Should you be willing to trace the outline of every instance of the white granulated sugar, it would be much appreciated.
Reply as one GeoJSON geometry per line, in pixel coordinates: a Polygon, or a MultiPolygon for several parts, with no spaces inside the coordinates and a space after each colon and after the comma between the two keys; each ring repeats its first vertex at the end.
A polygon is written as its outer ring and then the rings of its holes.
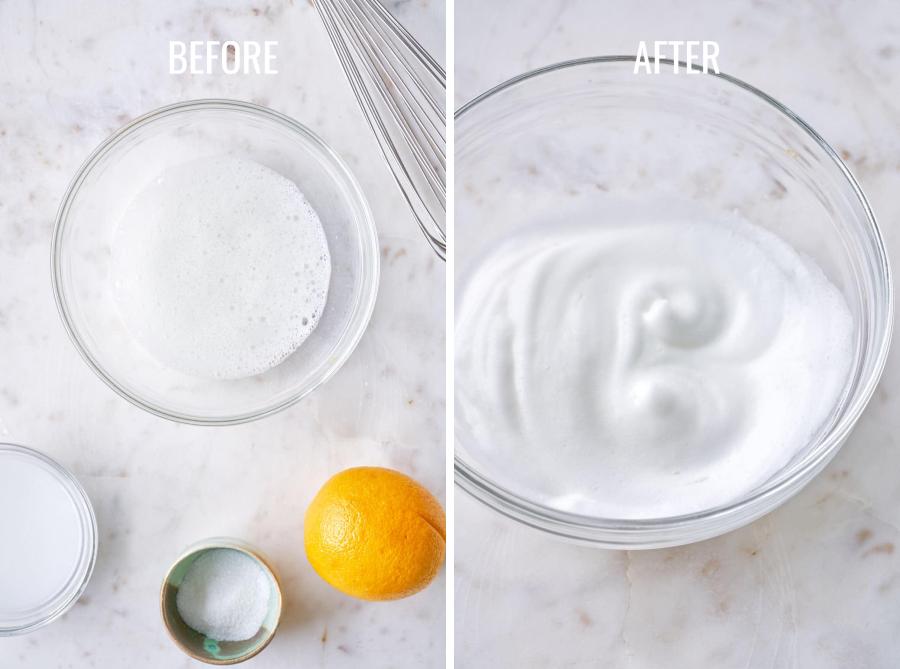
{"type": "Polygon", "coordinates": [[[177,592],[176,603],[179,614],[188,626],[212,639],[219,641],[238,641],[252,638],[262,626],[267,614],[271,589],[269,580],[263,569],[251,558],[242,552],[231,549],[214,549],[200,556],[189,568],[177,592]]]}
{"type": "Polygon", "coordinates": [[[213,157],[190,162],[166,169],[132,200],[119,223],[112,245],[113,287],[120,314],[129,331],[152,356],[169,367],[198,377],[226,379],[253,376],[276,366],[295,351],[315,329],[325,307],[332,266],[326,236],[317,214],[295,183],[259,163],[227,157],[213,157]]]}

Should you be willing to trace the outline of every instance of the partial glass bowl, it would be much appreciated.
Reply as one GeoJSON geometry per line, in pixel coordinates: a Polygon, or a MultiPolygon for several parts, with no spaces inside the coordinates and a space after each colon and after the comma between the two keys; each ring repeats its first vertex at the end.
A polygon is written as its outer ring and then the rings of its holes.
{"type": "Polygon", "coordinates": [[[363,192],[341,158],[310,130],[287,116],[254,104],[225,100],[199,100],[175,104],[150,112],[117,131],[93,152],[73,179],[59,209],[52,245],[52,272],[54,292],[63,323],[74,344],[91,368],[117,393],[151,413],[180,422],[208,425],[236,424],[267,416],[295,403],[330,378],[350,356],[368,324],[375,303],[379,273],[379,256],[376,228],[363,192]],[[148,182],[168,167],[206,157],[231,156],[263,164],[295,182],[317,212],[326,235],[333,267],[326,306],[315,330],[291,356],[272,369],[247,379],[211,380],[189,376],[159,363],[130,335],[118,312],[112,288],[112,236],[126,207],[148,182]]]}
{"type": "Polygon", "coordinates": [[[89,497],[77,479],[59,463],[38,451],[18,444],[0,443],[0,469],[15,477],[29,489],[16,495],[15,488],[0,490],[0,498],[5,502],[0,509],[0,529],[4,537],[0,565],[4,571],[0,575],[0,637],[29,633],[57,620],[73,606],[85,591],[94,569],[98,548],[98,532],[96,519],[89,497]],[[46,522],[52,522],[55,533],[49,533],[46,522]],[[15,520],[8,523],[4,516],[15,516],[15,520]],[[66,526],[59,526],[64,517],[66,526]]]}
{"type": "Polygon", "coordinates": [[[635,74],[633,56],[613,56],[565,62],[519,76],[481,95],[457,111],[455,126],[455,231],[456,295],[461,296],[475,263],[500,242],[536,220],[551,222],[578,206],[600,212],[608,198],[638,202],[643,210],[662,219],[690,216],[729,218],[734,212],[770,230],[815,261],[845,297],[855,323],[854,361],[842,396],[812,440],[778,472],[751,492],[714,508],[680,516],[636,519],[604,518],[576,514],[542,505],[510,471],[512,466],[490,462],[460,415],[456,415],[455,472],[457,485],[495,510],[530,526],[573,541],[609,548],[650,548],[686,544],[731,531],[774,509],[807,484],[837,453],[871,397],[881,375],[889,348],[893,316],[891,276],[884,244],[872,212],[857,182],[832,148],[798,116],[760,90],[728,75],[693,71],[674,74],[672,61],[664,60],[659,74],[635,74]]]}

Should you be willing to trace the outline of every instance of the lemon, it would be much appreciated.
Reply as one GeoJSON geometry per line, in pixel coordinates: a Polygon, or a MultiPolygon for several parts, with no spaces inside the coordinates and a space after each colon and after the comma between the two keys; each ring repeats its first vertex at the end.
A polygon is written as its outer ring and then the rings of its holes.
{"type": "Polygon", "coordinates": [[[402,598],[420,591],[434,579],[444,561],[445,549],[445,514],[438,501],[416,481],[397,471],[374,467],[358,467],[340,472],[325,483],[308,507],[305,518],[304,540],[307,556],[314,569],[324,580],[343,593],[365,600],[385,600],[402,598]]]}

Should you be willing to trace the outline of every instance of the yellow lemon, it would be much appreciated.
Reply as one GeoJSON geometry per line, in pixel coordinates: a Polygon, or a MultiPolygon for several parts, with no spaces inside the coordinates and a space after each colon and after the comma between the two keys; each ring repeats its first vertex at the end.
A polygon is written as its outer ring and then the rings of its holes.
{"type": "Polygon", "coordinates": [[[434,579],[444,561],[445,549],[445,514],[439,503],[424,487],[400,472],[378,467],[359,467],[340,472],[323,485],[306,511],[304,537],[307,556],[314,569],[329,584],[348,595],[367,600],[385,600],[402,598],[420,591],[434,579]]]}

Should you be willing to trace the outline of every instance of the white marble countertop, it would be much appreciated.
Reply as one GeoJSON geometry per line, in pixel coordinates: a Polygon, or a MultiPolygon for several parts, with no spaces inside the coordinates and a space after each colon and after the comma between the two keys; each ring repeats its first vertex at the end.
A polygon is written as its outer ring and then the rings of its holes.
{"type": "MultiPolygon", "coordinates": [[[[717,539],[677,549],[627,552],[604,551],[561,543],[509,521],[460,492],[456,497],[455,653],[458,667],[623,667],[647,669],[745,668],[862,669],[897,667],[900,660],[900,458],[900,362],[893,354],[878,392],[840,454],[813,483],[777,511],[743,529],[717,539]]],[[[787,3],[741,0],[676,3],[654,0],[624,3],[587,0],[456,0],[456,104],[460,104],[509,77],[543,65],[582,56],[635,53],[639,40],[714,39],[721,45],[720,68],[767,91],[801,115],[842,154],[870,199],[896,266],[900,256],[900,13],[894,0],[859,3],[822,0],[787,3]]]]}
{"type": "MultiPolygon", "coordinates": [[[[62,619],[29,635],[0,639],[0,668],[17,667],[202,667],[182,654],[167,637],[158,612],[158,593],[166,568],[185,546],[208,536],[228,535],[246,539],[268,553],[281,573],[287,593],[282,626],[271,646],[245,667],[436,667],[444,665],[444,577],[413,598],[391,603],[364,603],[345,597],[325,584],[308,565],[302,543],[302,515],[313,494],[331,473],[356,464],[386,465],[406,471],[444,499],[444,268],[423,239],[391,177],[341,71],[314,8],[303,0],[187,2],[148,0],[72,2],[68,1],[0,2],[0,350],[0,440],[32,445],[58,460],[78,477],[93,500],[101,543],[95,572],[83,597],[62,619]],[[382,280],[374,318],[357,351],[334,379],[296,406],[268,419],[239,427],[207,428],[179,425],[148,415],[114,394],[84,364],[69,341],[57,315],[50,286],[50,236],[56,209],[70,178],[90,151],[112,131],[143,112],[171,102],[199,97],[231,97],[265,104],[308,125],[347,160],[370,200],[382,241],[382,280]],[[278,76],[169,76],[168,39],[278,40],[278,76]]],[[[444,5],[437,0],[387,3],[442,61],[444,45],[444,5]]]]}

